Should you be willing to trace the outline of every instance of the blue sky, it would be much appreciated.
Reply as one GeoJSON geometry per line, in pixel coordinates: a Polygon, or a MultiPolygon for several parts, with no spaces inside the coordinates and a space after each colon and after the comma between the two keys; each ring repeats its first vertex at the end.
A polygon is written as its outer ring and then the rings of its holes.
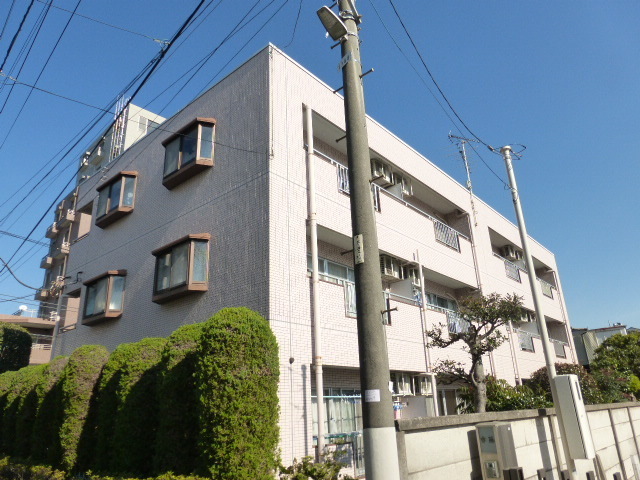
{"type": "MultiPolygon", "coordinates": [[[[572,326],[600,327],[616,321],[640,328],[640,308],[634,299],[639,286],[640,258],[635,247],[640,230],[640,216],[636,212],[640,166],[635,140],[640,126],[638,80],[640,76],[640,5],[637,1],[439,2],[393,0],[399,12],[438,83],[462,119],[481,138],[492,145],[526,144],[525,156],[515,165],[529,233],[556,254],[572,326]]],[[[314,12],[324,4],[315,0],[303,0],[295,35],[289,46],[300,4],[293,0],[214,1],[210,14],[156,73],[133,101],[167,117],[269,42],[276,44],[322,80],[339,87],[338,50],[333,51],[314,12]],[[252,14],[267,8],[218,50],[191,81],[181,89],[189,68],[215,48],[253,5],[252,14]],[[272,20],[256,33],[277,9],[281,8],[272,20]]],[[[74,172],[81,154],[100,131],[96,129],[63,159],[57,154],[99,111],[35,90],[20,116],[15,120],[29,88],[16,85],[0,117],[0,164],[4,171],[0,178],[0,220],[10,213],[0,229],[26,236],[74,172]],[[56,166],[52,175],[36,188],[39,169],[56,166]],[[17,201],[28,193],[27,200],[16,207],[17,201]]],[[[376,69],[365,81],[367,112],[459,181],[465,181],[464,169],[447,133],[470,135],[448,118],[434,96],[444,105],[413,50],[387,0],[357,0],[363,19],[361,34],[364,69],[376,69]],[[387,28],[408,59],[403,56],[387,33],[387,28]]],[[[96,106],[104,106],[161,48],[158,42],[75,16],[38,82],[38,87],[96,106]]],[[[169,39],[198,2],[194,0],[112,0],[105,2],[82,0],[76,12],[157,39],[169,39]]],[[[70,15],[51,8],[18,79],[33,84],[70,15]]],[[[474,153],[470,157],[474,190],[480,197],[510,219],[515,219],[509,192],[474,153]]],[[[28,285],[41,286],[43,275],[38,262],[47,250],[27,244],[12,263],[17,276],[28,285]]],[[[0,313],[11,313],[32,300],[3,301],[32,293],[4,273],[0,278],[0,313]]],[[[0,43],[1,60],[31,0],[16,0],[0,43]]],[[[36,1],[4,69],[7,74],[45,5],[36,1]]],[[[484,149],[478,149],[484,160],[503,179],[507,179],[501,158],[484,149]]],[[[0,234],[0,256],[7,261],[21,241],[0,234]]],[[[0,0],[0,28],[8,16],[11,0],[0,0]]],[[[48,214],[32,238],[41,241],[53,214],[48,214]]],[[[78,0],[55,0],[54,5],[72,11],[78,0]]],[[[0,89],[0,107],[10,93],[8,84],[0,89]]],[[[99,128],[106,126],[111,117],[106,115],[99,128]]]]}

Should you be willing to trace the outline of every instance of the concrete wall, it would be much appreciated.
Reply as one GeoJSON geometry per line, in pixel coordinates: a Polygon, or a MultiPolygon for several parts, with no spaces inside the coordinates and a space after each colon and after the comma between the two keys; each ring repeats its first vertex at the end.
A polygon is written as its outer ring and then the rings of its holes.
{"type": "MultiPolygon", "coordinates": [[[[518,464],[523,470],[525,480],[539,479],[538,472],[542,468],[546,479],[560,479],[558,471],[566,468],[554,409],[541,409],[416,419],[395,421],[398,434],[398,447],[403,480],[450,479],[473,480],[482,478],[475,431],[475,424],[497,421],[511,423],[518,464]]],[[[601,472],[605,475],[600,480],[613,479],[614,473],[620,473],[625,480],[639,480],[634,471],[633,462],[638,463],[640,435],[640,403],[623,403],[619,404],[595,405],[586,407],[596,452],[596,460],[576,460],[576,479],[585,479],[588,471],[601,472]]]]}

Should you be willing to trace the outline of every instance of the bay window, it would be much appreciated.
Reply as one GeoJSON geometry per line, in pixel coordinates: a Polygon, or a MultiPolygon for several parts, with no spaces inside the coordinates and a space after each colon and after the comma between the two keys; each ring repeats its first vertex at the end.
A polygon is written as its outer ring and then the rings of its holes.
{"type": "Polygon", "coordinates": [[[213,152],[215,119],[198,117],[192,122],[167,139],[162,143],[165,148],[165,154],[163,176],[163,184],[166,188],[171,189],[198,173],[213,166],[213,152]]]}
{"type": "Polygon", "coordinates": [[[138,172],[134,171],[122,171],[97,188],[99,193],[98,198],[95,224],[102,229],[122,217],[132,212],[134,208],[135,191],[138,172]]]}
{"type": "Polygon", "coordinates": [[[86,287],[83,316],[83,324],[90,324],[111,318],[117,318],[122,316],[124,296],[126,270],[110,270],[83,283],[86,287]]]}
{"type": "Polygon", "coordinates": [[[170,300],[195,292],[200,292],[208,290],[208,243],[210,238],[210,234],[192,234],[151,252],[156,258],[153,303],[164,303],[170,300]]]}

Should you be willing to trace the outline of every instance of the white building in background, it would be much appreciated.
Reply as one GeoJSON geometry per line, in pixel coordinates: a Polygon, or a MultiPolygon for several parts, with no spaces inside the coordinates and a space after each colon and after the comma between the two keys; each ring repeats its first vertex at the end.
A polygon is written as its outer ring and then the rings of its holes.
{"type": "MultiPolygon", "coordinates": [[[[83,213],[70,219],[66,271],[63,327],[54,350],[68,354],[82,344],[102,344],[110,348],[146,337],[166,336],[183,324],[203,321],[223,307],[247,306],[267,317],[277,338],[281,362],[280,391],[282,460],[313,454],[315,397],[312,329],[314,320],[321,324],[327,432],[360,447],[359,368],[354,300],[349,199],[343,101],[331,88],[273,46],[269,45],[208,91],[102,168],[102,173],[81,181],[73,198],[73,211],[83,213]],[[305,130],[312,129],[321,281],[317,292],[312,290],[309,267],[310,245],[305,130]],[[319,319],[311,318],[312,294],[320,302],[319,319]],[[304,106],[313,110],[311,125],[304,125],[304,106]]],[[[532,240],[535,272],[525,271],[517,227],[476,197],[474,216],[469,191],[373,119],[367,119],[372,163],[372,192],[376,213],[385,298],[393,311],[384,320],[397,417],[456,413],[456,387],[440,384],[434,392],[430,380],[433,363],[446,358],[467,361],[460,348],[430,349],[423,331],[438,322],[460,329],[456,314],[457,299],[474,291],[521,294],[527,312],[502,346],[486,359],[487,371],[514,384],[545,364],[527,276],[534,274],[542,286],[545,318],[559,361],[576,361],[554,253],[532,240]],[[424,288],[425,303],[418,301],[424,288]]]]}

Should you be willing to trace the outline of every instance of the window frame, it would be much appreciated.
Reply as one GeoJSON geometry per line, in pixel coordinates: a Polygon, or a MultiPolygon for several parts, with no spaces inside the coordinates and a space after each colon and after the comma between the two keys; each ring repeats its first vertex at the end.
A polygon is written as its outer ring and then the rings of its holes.
{"type": "Polygon", "coordinates": [[[189,294],[199,292],[204,292],[208,290],[209,278],[209,267],[210,261],[209,246],[211,235],[207,233],[201,233],[199,234],[190,234],[153,251],[152,254],[156,259],[154,268],[153,289],[153,294],[152,301],[158,304],[162,304],[189,294]],[[161,290],[157,290],[159,263],[159,259],[164,255],[185,244],[189,244],[187,260],[187,272],[186,281],[173,287],[170,286],[161,290]],[[206,243],[206,250],[207,254],[205,267],[206,277],[205,281],[197,281],[193,280],[195,249],[195,244],[198,242],[206,243]]]}
{"type": "Polygon", "coordinates": [[[163,185],[170,190],[199,173],[214,166],[215,151],[216,119],[207,117],[197,117],[161,143],[165,149],[165,156],[163,162],[163,185]],[[197,126],[196,153],[195,158],[185,164],[182,163],[183,153],[183,141],[186,133],[197,126]],[[165,174],[166,156],[167,147],[173,142],[179,139],[178,150],[177,166],[175,170],[169,173],[165,174]],[[208,126],[212,128],[212,134],[211,157],[201,157],[202,135],[203,126],[208,126]]]}
{"type": "Polygon", "coordinates": [[[110,270],[88,280],[82,283],[85,287],[82,309],[82,325],[92,325],[108,319],[121,318],[124,308],[124,303],[126,288],[126,280],[122,292],[122,304],[120,309],[109,309],[112,297],[115,277],[127,277],[127,270],[122,269],[120,270],[110,270]],[[107,277],[106,297],[105,302],[105,308],[103,312],[87,315],[87,309],[88,289],[95,284],[107,277]]]}
{"type": "Polygon", "coordinates": [[[106,181],[96,189],[98,192],[98,198],[96,202],[96,216],[95,225],[103,229],[123,217],[131,213],[134,209],[137,189],[138,171],[121,171],[106,181]],[[125,190],[125,178],[133,178],[134,182],[133,195],[133,205],[123,205],[125,190]],[[115,209],[110,209],[111,201],[111,189],[116,183],[120,183],[120,189],[118,205],[115,209]],[[106,210],[104,214],[98,216],[98,209],[100,205],[100,197],[105,190],[107,191],[106,210]]]}

